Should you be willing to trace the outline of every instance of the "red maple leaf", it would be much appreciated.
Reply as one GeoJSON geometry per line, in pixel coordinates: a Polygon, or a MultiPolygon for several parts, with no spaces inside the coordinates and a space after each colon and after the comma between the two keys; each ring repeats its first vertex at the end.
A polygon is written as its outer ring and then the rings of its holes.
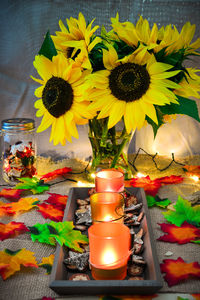
{"type": "Polygon", "coordinates": [[[5,188],[1,190],[0,193],[0,197],[3,197],[10,200],[14,200],[18,201],[16,200],[20,199],[21,195],[25,192],[24,191],[23,189],[17,189],[5,188]]]}
{"type": "Polygon", "coordinates": [[[8,238],[14,237],[18,235],[26,232],[30,230],[21,222],[16,222],[14,221],[7,224],[0,223],[0,240],[2,240],[2,241],[8,238]]]}
{"type": "Polygon", "coordinates": [[[155,180],[151,180],[149,176],[145,176],[147,177],[143,177],[137,178],[139,177],[133,178],[130,180],[130,184],[134,187],[139,187],[144,188],[145,192],[150,195],[154,196],[156,195],[158,191],[161,186],[161,184],[156,178],[155,180]]]}
{"type": "Polygon", "coordinates": [[[63,220],[64,212],[64,211],[57,208],[53,205],[44,203],[39,205],[38,204],[39,210],[38,210],[46,220],[48,218],[50,219],[57,222],[61,222],[63,220]]]}
{"type": "Polygon", "coordinates": [[[181,176],[172,175],[170,176],[161,177],[157,179],[161,184],[166,184],[164,185],[171,184],[177,184],[182,182],[184,178],[181,176]]]}
{"type": "Polygon", "coordinates": [[[58,177],[59,176],[63,176],[72,171],[72,169],[67,167],[65,167],[63,168],[57,169],[53,171],[43,175],[42,176],[40,179],[40,180],[44,180],[45,182],[48,181],[52,180],[58,177]]]}
{"type": "Polygon", "coordinates": [[[68,196],[66,195],[62,195],[54,193],[47,193],[51,196],[46,200],[45,201],[45,202],[55,205],[56,208],[61,208],[59,209],[64,210],[65,207],[67,202],[68,196]]]}
{"type": "Polygon", "coordinates": [[[200,278],[200,266],[198,262],[186,263],[180,256],[177,260],[167,259],[163,260],[163,264],[160,264],[162,274],[163,273],[167,273],[164,277],[168,284],[168,286],[172,286],[177,284],[181,281],[189,278],[194,276],[200,278]]]}
{"type": "Polygon", "coordinates": [[[184,244],[198,239],[199,241],[200,239],[200,229],[186,222],[185,222],[180,226],[182,227],[179,227],[173,224],[167,224],[163,223],[158,225],[160,225],[162,230],[168,234],[162,236],[158,238],[158,240],[168,242],[174,243],[176,242],[180,244],[184,244]]]}

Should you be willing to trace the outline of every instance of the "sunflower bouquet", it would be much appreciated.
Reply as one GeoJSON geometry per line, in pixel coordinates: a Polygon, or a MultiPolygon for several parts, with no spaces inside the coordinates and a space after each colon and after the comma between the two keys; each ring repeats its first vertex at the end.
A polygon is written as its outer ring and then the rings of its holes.
{"type": "Polygon", "coordinates": [[[35,90],[35,96],[39,98],[35,103],[36,117],[42,117],[41,124],[36,131],[41,132],[51,126],[50,142],[65,145],[66,141],[72,142],[72,137],[78,138],[79,134],[76,126],[88,123],[90,141],[92,146],[93,154],[92,168],[96,168],[104,160],[108,161],[110,167],[118,167],[121,160],[127,168],[128,162],[123,149],[130,139],[135,129],[140,129],[147,123],[151,125],[155,136],[159,128],[169,117],[178,114],[184,114],[200,121],[195,100],[189,98],[194,97],[199,99],[200,85],[199,69],[184,67],[184,61],[192,56],[199,56],[197,50],[200,46],[200,38],[192,42],[196,27],[187,22],[179,33],[175,25],[170,25],[160,28],[154,23],[151,29],[147,20],[141,16],[135,25],[130,22],[120,22],[118,13],[115,18],[111,18],[111,30],[107,32],[103,25],[101,29],[101,33],[97,34],[98,25],[93,27],[93,21],[87,24],[83,15],[79,13],[78,19],[74,18],[66,19],[66,25],[60,19],[59,23],[60,31],[56,31],[54,36],[47,32],[41,48],[33,63],[42,79],[31,78],[42,85],[35,90]]]}

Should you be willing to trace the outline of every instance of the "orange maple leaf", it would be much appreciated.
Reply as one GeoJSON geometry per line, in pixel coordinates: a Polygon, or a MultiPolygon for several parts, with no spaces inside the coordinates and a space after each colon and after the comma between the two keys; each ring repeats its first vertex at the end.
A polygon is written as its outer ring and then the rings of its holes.
{"type": "Polygon", "coordinates": [[[19,235],[21,233],[23,233],[29,231],[29,229],[23,224],[25,223],[17,222],[14,221],[7,224],[0,223],[0,240],[2,240],[19,235]]]}
{"type": "Polygon", "coordinates": [[[2,214],[5,213],[3,214],[13,215],[17,213],[18,212],[27,211],[37,206],[38,200],[37,198],[28,197],[26,198],[21,198],[18,202],[14,202],[3,204],[4,205],[0,206],[0,210],[2,214]]]}
{"type": "Polygon", "coordinates": [[[16,190],[16,189],[7,188],[7,189],[5,188],[1,190],[0,193],[0,197],[3,197],[10,200],[18,200],[21,196],[23,192],[24,194],[24,190],[20,189],[16,190]]]}
{"type": "Polygon", "coordinates": [[[180,244],[184,244],[195,240],[200,240],[200,229],[186,222],[185,222],[180,226],[182,227],[179,227],[173,224],[167,224],[163,223],[158,225],[160,225],[162,230],[168,234],[162,236],[158,238],[158,240],[172,243],[177,242],[180,244]]]}
{"type": "Polygon", "coordinates": [[[196,176],[200,177],[200,166],[196,165],[185,165],[183,168],[183,169],[186,173],[188,176],[196,176]]]}
{"type": "Polygon", "coordinates": [[[39,205],[38,206],[39,210],[38,210],[46,220],[48,218],[54,221],[62,221],[64,215],[64,211],[55,207],[56,206],[49,204],[43,203],[39,205]]]}
{"type": "Polygon", "coordinates": [[[196,300],[200,300],[200,294],[192,294],[192,295],[195,299],[196,300]]]}
{"type": "Polygon", "coordinates": [[[55,255],[53,254],[51,254],[51,255],[47,257],[43,257],[42,260],[42,261],[39,265],[39,267],[42,267],[46,269],[47,271],[46,275],[47,273],[47,275],[51,273],[51,271],[53,264],[55,255]]]}
{"type": "Polygon", "coordinates": [[[66,167],[58,169],[57,169],[53,171],[46,174],[42,175],[40,179],[45,181],[46,182],[54,179],[59,176],[63,176],[72,171],[72,170],[73,169],[66,167]]]}
{"type": "Polygon", "coordinates": [[[186,263],[180,256],[177,260],[167,259],[163,260],[163,264],[160,265],[162,274],[163,273],[167,273],[166,274],[164,277],[170,287],[171,286],[175,285],[178,283],[182,280],[189,278],[191,276],[193,276],[200,277],[200,264],[199,266],[198,262],[186,263]]]}
{"type": "Polygon", "coordinates": [[[20,266],[22,265],[26,267],[34,267],[38,268],[38,266],[36,260],[34,256],[34,253],[24,248],[16,251],[12,251],[8,249],[3,250],[5,251],[0,251],[0,265],[6,265],[8,266],[0,270],[0,274],[4,280],[6,279],[15,273],[15,272],[20,270],[20,266]]]}

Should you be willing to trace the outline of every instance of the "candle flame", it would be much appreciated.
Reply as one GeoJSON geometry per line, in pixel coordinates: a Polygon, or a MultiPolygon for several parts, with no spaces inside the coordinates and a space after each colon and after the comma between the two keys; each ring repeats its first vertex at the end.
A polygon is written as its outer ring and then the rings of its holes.
{"type": "Polygon", "coordinates": [[[105,250],[102,256],[102,263],[108,265],[106,264],[111,264],[115,262],[117,260],[116,258],[116,254],[112,249],[109,249],[105,250]]]}
{"type": "Polygon", "coordinates": [[[111,215],[107,215],[104,217],[104,221],[111,221],[112,220],[112,216],[111,215]]]}

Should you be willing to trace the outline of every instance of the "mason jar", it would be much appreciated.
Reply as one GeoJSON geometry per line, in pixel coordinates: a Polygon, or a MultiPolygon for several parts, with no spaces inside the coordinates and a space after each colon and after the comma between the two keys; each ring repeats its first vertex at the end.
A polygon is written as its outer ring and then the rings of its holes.
{"type": "Polygon", "coordinates": [[[35,129],[35,123],[33,119],[21,118],[14,118],[12,119],[6,119],[1,122],[2,148],[2,165],[3,179],[10,184],[18,182],[17,178],[26,177],[32,177],[36,172],[36,152],[35,129]]]}

